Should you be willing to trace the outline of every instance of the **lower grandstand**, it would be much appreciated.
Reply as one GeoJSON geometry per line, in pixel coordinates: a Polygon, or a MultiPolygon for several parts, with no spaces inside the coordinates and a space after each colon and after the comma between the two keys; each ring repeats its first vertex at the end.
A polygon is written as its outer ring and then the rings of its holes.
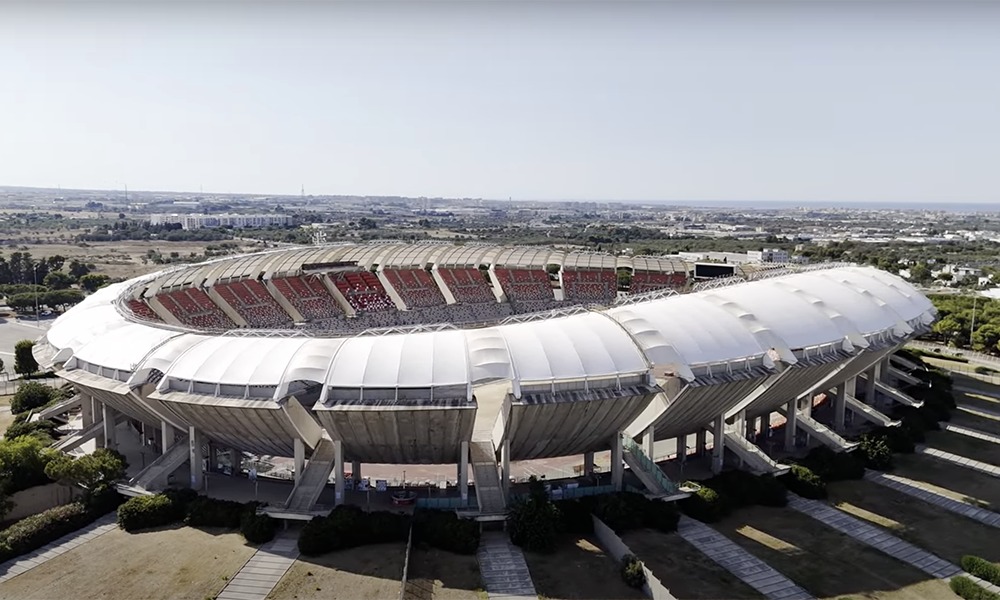
{"type": "Polygon", "coordinates": [[[342,318],[344,314],[343,310],[329,292],[321,279],[318,275],[277,278],[270,280],[279,293],[287,299],[305,320],[321,321],[342,318]]]}

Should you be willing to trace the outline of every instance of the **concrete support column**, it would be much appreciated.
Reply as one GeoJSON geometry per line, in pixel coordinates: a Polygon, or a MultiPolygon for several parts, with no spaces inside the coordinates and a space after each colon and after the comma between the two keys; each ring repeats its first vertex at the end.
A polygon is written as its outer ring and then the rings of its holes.
{"type": "Polygon", "coordinates": [[[345,488],[344,458],[342,440],[333,440],[335,454],[334,463],[335,485],[335,505],[340,505],[344,503],[345,499],[344,494],[345,488]]]}
{"type": "Polygon", "coordinates": [[[654,455],[655,431],[654,426],[650,425],[643,433],[642,438],[642,448],[645,454],[652,460],[654,455]]]}
{"type": "Polygon", "coordinates": [[[461,444],[461,455],[458,467],[458,489],[463,502],[468,499],[469,446],[468,442],[463,441],[461,444]]]}
{"type": "Polygon", "coordinates": [[[715,420],[713,430],[713,444],[712,471],[716,474],[721,473],[724,460],[724,432],[725,424],[723,415],[719,415],[715,420]]]}
{"type": "Polygon", "coordinates": [[[834,430],[840,432],[844,431],[845,427],[846,399],[846,384],[842,383],[836,388],[835,393],[833,406],[834,410],[834,430]]]}
{"type": "Polygon", "coordinates": [[[501,446],[501,487],[506,498],[509,494],[510,476],[510,440],[505,438],[501,446]]]}
{"type": "Polygon", "coordinates": [[[702,429],[697,432],[696,437],[696,455],[700,457],[704,455],[707,449],[707,434],[706,430],[702,429]]]}
{"type": "Polygon", "coordinates": [[[594,471],[594,452],[586,452],[584,456],[583,472],[584,476],[589,476],[593,475],[594,471]]]}
{"type": "Polygon", "coordinates": [[[93,425],[94,421],[94,415],[93,398],[89,395],[81,392],[81,417],[83,430],[93,425]]]}
{"type": "Polygon", "coordinates": [[[113,408],[105,404],[102,404],[102,417],[104,424],[103,428],[104,438],[104,448],[117,449],[116,430],[115,424],[117,413],[113,408]]]}
{"type": "Polygon", "coordinates": [[[676,438],[676,446],[677,456],[682,464],[686,463],[687,457],[687,435],[681,435],[676,438]]]}
{"type": "Polygon", "coordinates": [[[623,461],[623,443],[621,434],[617,434],[612,441],[611,460],[611,472],[613,491],[621,491],[623,488],[624,466],[623,461]]]}
{"type": "Polygon", "coordinates": [[[890,370],[890,366],[891,361],[889,356],[887,356],[882,360],[878,364],[879,381],[891,385],[890,378],[891,374],[890,370]]]}
{"type": "Polygon", "coordinates": [[[218,471],[217,447],[211,440],[208,444],[208,467],[207,469],[209,473],[214,473],[218,471]]]}
{"type": "Polygon", "coordinates": [[[198,491],[202,490],[204,482],[202,446],[204,442],[203,435],[195,427],[189,426],[189,451],[190,473],[190,485],[191,489],[198,491]]]}
{"type": "Polygon", "coordinates": [[[351,466],[352,474],[352,478],[356,483],[362,479],[362,469],[360,461],[352,461],[351,466]]]}
{"type": "Polygon", "coordinates": [[[294,482],[299,482],[305,467],[305,450],[304,443],[301,438],[297,437],[293,440],[294,447],[293,445],[294,460],[293,464],[294,472],[294,482]]]}
{"type": "Polygon", "coordinates": [[[800,399],[801,408],[800,413],[807,417],[811,417],[811,413],[813,405],[813,396],[808,397],[800,399]]]}
{"type": "Polygon", "coordinates": [[[795,442],[797,427],[797,416],[798,412],[796,399],[787,403],[786,408],[785,445],[786,452],[795,448],[795,442]]]}
{"type": "Polygon", "coordinates": [[[751,441],[755,439],[756,435],[756,431],[757,418],[747,418],[745,414],[746,413],[742,413],[744,429],[744,437],[751,441]]]}
{"type": "Polygon", "coordinates": [[[162,451],[165,455],[174,442],[174,429],[172,425],[165,421],[161,421],[161,445],[162,451]]]}
{"type": "Polygon", "coordinates": [[[875,386],[879,376],[879,365],[875,364],[869,369],[866,374],[865,401],[868,404],[874,406],[875,404],[875,386]]]}

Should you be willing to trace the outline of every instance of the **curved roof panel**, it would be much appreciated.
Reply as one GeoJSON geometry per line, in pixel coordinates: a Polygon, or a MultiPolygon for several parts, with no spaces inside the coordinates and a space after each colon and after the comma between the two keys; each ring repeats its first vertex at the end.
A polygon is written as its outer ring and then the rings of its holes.
{"type": "Polygon", "coordinates": [[[389,335],[369,335],[346,339],[334,357],[326,378],[327,386],[347,388],[429,388],[469,384],[468,354],[461,331],[442,331],[437,332],[389,335]]]}

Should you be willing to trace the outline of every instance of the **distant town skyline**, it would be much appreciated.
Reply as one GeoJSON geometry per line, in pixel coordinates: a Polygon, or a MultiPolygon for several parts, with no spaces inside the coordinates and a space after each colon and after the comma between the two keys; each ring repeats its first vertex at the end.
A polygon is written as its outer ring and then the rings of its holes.
{"type": "Polygon", "coordinates": [[[1000,143],[1000,81],[992,75],[1000,61],[1000,4],[963,2],[767,3],[351,3],[83,3],[0,3],[0,185],[76,189],[116,189],[280,195],[306,194],[590,201],[821,205],[986,204],[998,201],[1000,143]]]}

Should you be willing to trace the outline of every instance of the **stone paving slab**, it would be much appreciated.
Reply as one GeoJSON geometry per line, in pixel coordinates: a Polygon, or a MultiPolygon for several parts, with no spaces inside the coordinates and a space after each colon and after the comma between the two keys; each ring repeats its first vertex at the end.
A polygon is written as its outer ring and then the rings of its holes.
{"type": "Polygon", "coordinates": [[[958,425],[953,424],[949,422],[940,422],[939,424],[942,430],[978,439],[997,444],[1000,444],[1000,436],[990,433],[958,425]]]}
{"type": "Polygon", "coordinates": [[[707,525],[686,516],[681,516],[677,531],[682,538],[724,568],[771,600],[811,600],[813,596],[780,573],[707,525]]]}
{"type": "Polygon", "coordinates": [[[297,544],[295,538],[288,534],[283,534],[260,547],[229,582],[216,598],[220,600],[263,600],[273,589],[298,557],[297,544]]]}
{"type": "Polygon", "coordinates": [[[924,445],[918,445],[915,449],[915,453],[930,456],[936,459],[948,462],[995,477],[1000,478],[1000,466],[972,459],[934,448],[928,447],[924,445]]]}
{"type": "Polygon", "coordinates": [[[477,554],[481,574],[488,597],[492,600],[499,600],[529,598],[533,599],[537,597],[524,556],[520,549],[510,543],[505,533],[491,532],[483,535],[477,554]]]}
{"type": "MultiPolygon", "coordinates": [[[[959,404],[957,407],[958,409],[973,415],[995,420],[1000,420],[1000,413],[964,404],[959,404]]],[[[973,392],[977,393],[981,394],[981,392],[973,392]]]]}
{"type": "Polygon", "coordinates": [[[1000,594],[1000,586],[995,585],[985,580],[979,578],[973,575],[966,573],[962,574],[967,577],[973,581],[978,585],[983,588],[993,593],[1000,594]]]}
{"type": "Polygon", "coordinates": [[[854,517],[828,504],[814,500],[810,500],[789,494],[789,507],[849,536],[883,552],[892,557],[907,563],[936,578],[946,579],[962,573],[961,569],[955,565],[885,532],[879,528],[854,517]]]}
{"type": "Polygon", "coordinates": [[[30,553],[12,559],[0,565],[0,583],[12,578],[46,562],[86,542],[117,528],[116,522],[117,514],[113,512],[101,517],[92,523],[77,531],[66,535],[30,553]]]}
{"type": "Polygon", "coordinates": [[[960,501],[935,491],[921,482],[894,475],[872,471],[866,471],[865,479],[929,503],[949,511],[980,522],[989,526],[1000,528],[1000,514],[993,511],[960,501]]]}

